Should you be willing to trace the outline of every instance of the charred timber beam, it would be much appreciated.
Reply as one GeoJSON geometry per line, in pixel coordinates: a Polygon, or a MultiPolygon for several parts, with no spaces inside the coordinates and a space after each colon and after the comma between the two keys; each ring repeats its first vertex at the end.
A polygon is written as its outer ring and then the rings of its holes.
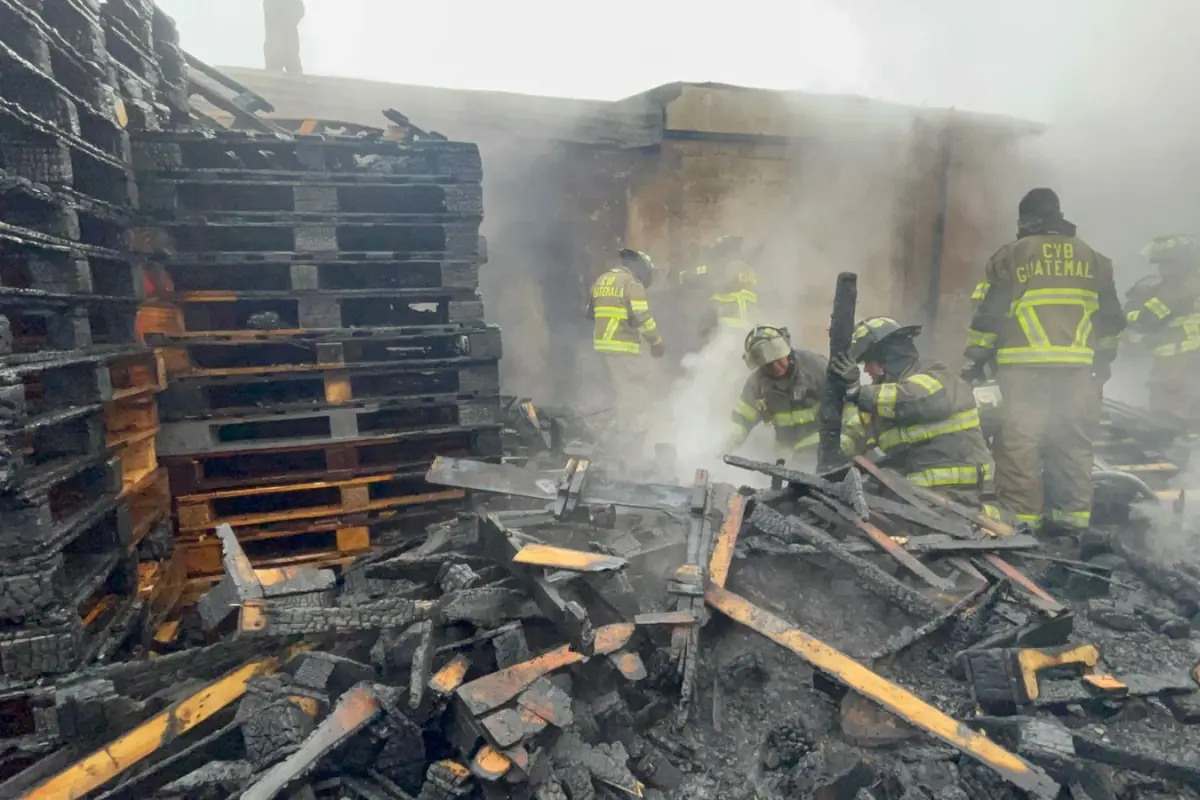
{"type": "MultiPolygon", "coordinates": [[[[830,369],[827,374],[825,392],[820,408],[820,429],[818,451],[818,470],[825,471],[834,468],[846,460],[841,448],[842,419],[846,392],[848,388],[844,381],[830,369]]],[[[834,357],[849,350],[855,324],[857,293],[857,274],[844,272],[838,275],[830,320],[829,339],[829,357],[831,362],[834,357]]]]}
{"type": "Polygon", "coordinates": [[[975,606],[989,589],[989,584],[983,584],[942,613],[917,628],[908,630],[886,642],[882,648],[869,656],[866,660],[873,662],[897,656],[917,642],[945,628],[954,620],[975,606]]]}
{"type": "Polygon", "coordinates": [[[252,677],[275,671],[280,662],[273,657],[250,662],[185,698],[149,720],[36,787],[24,796],[30,800],[54,800],[82,798],[104,785],[179,737],[190,731],[244,695],[252,677]]]}
{"type": "Polygon", "coordinates": [[[750,525],[765,533],[778,535],[782,538],[799,538],[853,569],[864,579],[866,586],[871,592],[921,618],[937,617],[944,609],[940,605],[902,583],[874,564],[850,552],[824,531],[795,519],[790,519],[766,506],[757,504],[749,520],[750,525]]]}
{"type": "Polygon", "coordinates": [[[1058,796],[1060,787],[1045,771],[1000,746],[984,735],[974,731],[830,646],[721,587],[710,586],[706,595],[707,603],[725,615],[795,653],[814,668],[832,677],[901,718],[993,770],[1004,779],[1035,797],[1049,800],[1058,796]]]}
{"type": "Polygon", "coordinates": [[[377,717],[383,710],[381,694],[387,690],[372,684],[363,683],[356,686],[341,697],[333,710],[294,753],[272,768],[241,795],[242,800],[271,800],[310,773],[317,766],[318,762],[377,717]]]}

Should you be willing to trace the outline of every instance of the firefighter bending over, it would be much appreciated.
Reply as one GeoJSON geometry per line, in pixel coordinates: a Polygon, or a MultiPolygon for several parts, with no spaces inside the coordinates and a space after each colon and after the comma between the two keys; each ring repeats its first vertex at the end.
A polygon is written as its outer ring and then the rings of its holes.
{"type": "Polygon", "coordinates": [[[1062,216],[1057,195],[1048,188],[1030,190],[1019,203],[1017,240],[1001,248],[987,263],[985,276],[973,295],[978,302],[968,333],[964,377],[974,382],[984,377],[985,365],[994,365],[1002,397],[999,434],[994,447],[997,493],[1001,508],[1036,529],[1047,523],[1058,529],[1077,530],[1089,527],[1093,493],[1093,447],[1090,434],[1098,422],[1100,388],[1107,379],[1125,321],[1115,289],[1111,261],[1076,236],[1076,227],[1062,216]]]}
{"type": "Polygon", "coordinates": [[[742,241],[741,237],[725,236],[718,239],[708,250],[705,264],[690,270],[678,272],[678,281],[685,286],[700,286],[711,293],[711,304],[701,327],[702,338],[708,340],[718,331],[726,329],[741,332],[749,331],[753,326],[758,304],[756,272],[742,259],[742,241]]]}
{"type": "Polygon", "coordinates": [[[1154,356],[1148,382],[1150,408],[1189,433],[1200,433],[1200,242],[1190,235],[1158,236],[1141,252],[1157,267],[1158,275],[1138,284],[1127,294],[1126,315],[1129,335],[1138,337],[1154,356]]]}
{"type": "Polygon", "coordinates": [[[793,348],[786,328],[759,326],[750,331],[745,338],[743,359],[752,372],[745,384],[732,414],[728,450],[732,450],[745,441],[751,430],[760,423],[774,426],[778,456],[786,457],[815,446],[818,441],[818,415],[825,384],[826,360],[817,354],[793,348]]]}
{"type": "Polygon", "coordinates": [[[975,508],[983,508],[982,495],[991,488],[992,460],[981,430],[979,413],[972,388],[946,365],[936,361],[922,361],[913,339],[921,332],[921,325],[902,326],[890,317],[872,317],[858,324],[853,333],[850,351],[837,356],[831,365],[834,372],[848,383],[847,402],[858,412],[846,414],[843,432],[843,449],[851,456],[875,446],[887,456],[881,464],[904,475],[914,484],[932,489],[956,501],[975,508]],[[859,363],[863,363],[872,384],[860,387],[859,363]]]}
{"type": "Polygon", "coordinates": [[[643,339],[648,345],[653,358],[661,358],[666,352],[647,298],[646,287],[652,284],[654,276],[653,263],[648,255],[631,249],[622,249],[619,254],[620,263],[603,274],[593,283],[587,314],[594,322],[593,347],[602,356],[606,365],[615,402],[617,424],[622,434],[632,438],[640,434],[644,413],[653,403],[652,386],[658,376],[641,349],[643,339]]]}

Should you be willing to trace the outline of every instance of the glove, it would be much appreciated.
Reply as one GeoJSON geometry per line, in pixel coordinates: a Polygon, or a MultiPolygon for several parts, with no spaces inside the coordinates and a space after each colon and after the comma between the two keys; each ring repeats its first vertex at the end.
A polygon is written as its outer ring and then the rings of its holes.
{"type": "Polygon", "coordinates": [[[830,363],[830,370],[842,380],[846,383],[847,387],[859,386],[861,372],[859,366],[847,354],[843,353],[834,357],[830,363]]]}
{"type": "Polygon", "coordinates": [[[657,359],[662,358],[665,354],[665,344],[661,338],[651,343],[650,348],[652,357],[657,359]]]}
{"type": "Polygon", "coordinates": [[[959,376],[966,382],[971,385],[980,384],[986,382],[987,378],[984,364],[979,362],[968,361],[964,366],[959,376]]]}
{"type": "Polygon", "coordinates": [[[1093,376],[1097,384],[1102,385],[1106,384],[1111,377],[1111,364],[1106,362],[1095,362],[1093,365],[1093,376]]]}

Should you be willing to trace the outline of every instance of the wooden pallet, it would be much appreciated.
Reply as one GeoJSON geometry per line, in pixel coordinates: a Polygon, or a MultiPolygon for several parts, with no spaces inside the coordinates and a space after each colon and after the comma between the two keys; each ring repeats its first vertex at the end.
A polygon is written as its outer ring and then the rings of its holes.
{"type": "Polygon", "coordinates": [[[220,377],[272,375],[282,372],[334,370],[406,365],[412,368],[453,367],[473,362],[497,360],[503,355],[500,329],[495,326],[465,328],[457,323],[439,326],[376,328],[297,332],[287,331],[260,331],[221,333],[194,333],[155,339],[167,349],[169,375],[185,377],[220,377]]]}
{"type": "Polygon", "coordinates": [[[323,481],[228,490],[175,497],[177,529],[180,536],[205,533],[224,523],[236,529],[315,519],[335,519],[342,516],[381,510],[461,501],[466,495],[462,490],[435,487],[425,482],[423,470],[419,473],[374,475],[339,481],[323,481]]]}
{"type": "MultiPolygon", "coordinates": [[[[112,386],[111,402],[118,403],[146,398],[164,390],[167,384],[167,371],[163,353],[159,350],[149,350],[144,352],[114,358],[109,364],[110,382],[112,386]]],[[[127,430],[129,425],[118,421],[117,430],[127,430]]],[[[113,420],[110,420],[110,432],[113,428],[113,420]]]]}
{"type": "Polygon", "coordinates": [[[256,450],[261,451],[305,445],[332,444],[384,437],[419,439],[437,438],[460,429],[484,429],[500,426],[499,397],[462,398],[446,397],[402,399],[337,405],[315,410],[265,409],[252,416],[224,416],[211,419],[190,419],[163,424],[157,444],[161,455],[186,456],[256,450]]]}
{"type": "Polygon", "coordinates": [[[274,293],[191,292],[179,293],[155,301],[150,307],[156,310],[140,312],[139,323],[145,335],[159,334],[169,337],[180,337],[190,334],[234,336],[260,334],[298,334],[331,329],[459,325],[481,327],[485,326],[482,303],[472,291],[461,289],[347,291],[320,294],[274,293]],[[270,314],[273,328],[261,330],[251,320],[263,320],[270,314]]]}
{"type": "Polygon", "coordinates": [[[172,381],[159,400],[161,414],[166,421],[261,415],[265,413],[309,413],[329,407],[361,402],[387,402],[392,405],[435,406],[500,395],[500,384],[498,360],[462,364],[431,362],[420,364],[378,365],[354,369],[299,370],[261,375],[182,377],[172,381]]]}
{"type": "Polygon", "coordinates": [[[125,498],[130,510],[132,532],[128,549],[132,552],[145,537],[157,526],[169,521],[171,513],[171,498],[169,478],[165,470],[160,469],[150,474],[146,479],[126,490],[125,498]]]}
{"type": "Polygon", "coordinates": [[[262,451],[249,450],[178,457],[163,456],[161,462],[168,472],[172,489],[181,494],[195,494],[242,487],[250,480],[265,484],[295,483],[316,480],[342,480],[371,474],[415,472],[427,468],[435,455],[493,460],[502,456],[502,441],[498,428],[481,429],[454,429],[435,437],[415,440],[407,437],[379,437],[334,444],[305,444],[262,451]]]}

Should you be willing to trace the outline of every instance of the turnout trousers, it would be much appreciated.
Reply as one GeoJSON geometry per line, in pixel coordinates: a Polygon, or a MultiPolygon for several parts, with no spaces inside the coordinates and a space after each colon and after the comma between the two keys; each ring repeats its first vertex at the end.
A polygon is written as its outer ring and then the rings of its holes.
{"type": "Polygon", "coordinates": [[[606,438],[636,449],[628,455],[640,455],[645,443],[643,438],[651,421],[651,413],[655,407],[654,391],[660,376],[653,359],[646,352],[640,354],[605,354],[604,359],[609,376],[616,420],[606,438]]]}
{"type": "Polygon", "coordinates": [[[1002,509],[1036,528],[1047,522],[1060,527],[1086,529],[1089,525],[1093,494],[1093,445],[1091,437],[1098,423],[1097,391],[1091,368],[1082,366],[1044,367],[1000,366],[997,377],[1002,395],[1001,426],[994,444],[995,478],[998,501],[1002,509]]]}

